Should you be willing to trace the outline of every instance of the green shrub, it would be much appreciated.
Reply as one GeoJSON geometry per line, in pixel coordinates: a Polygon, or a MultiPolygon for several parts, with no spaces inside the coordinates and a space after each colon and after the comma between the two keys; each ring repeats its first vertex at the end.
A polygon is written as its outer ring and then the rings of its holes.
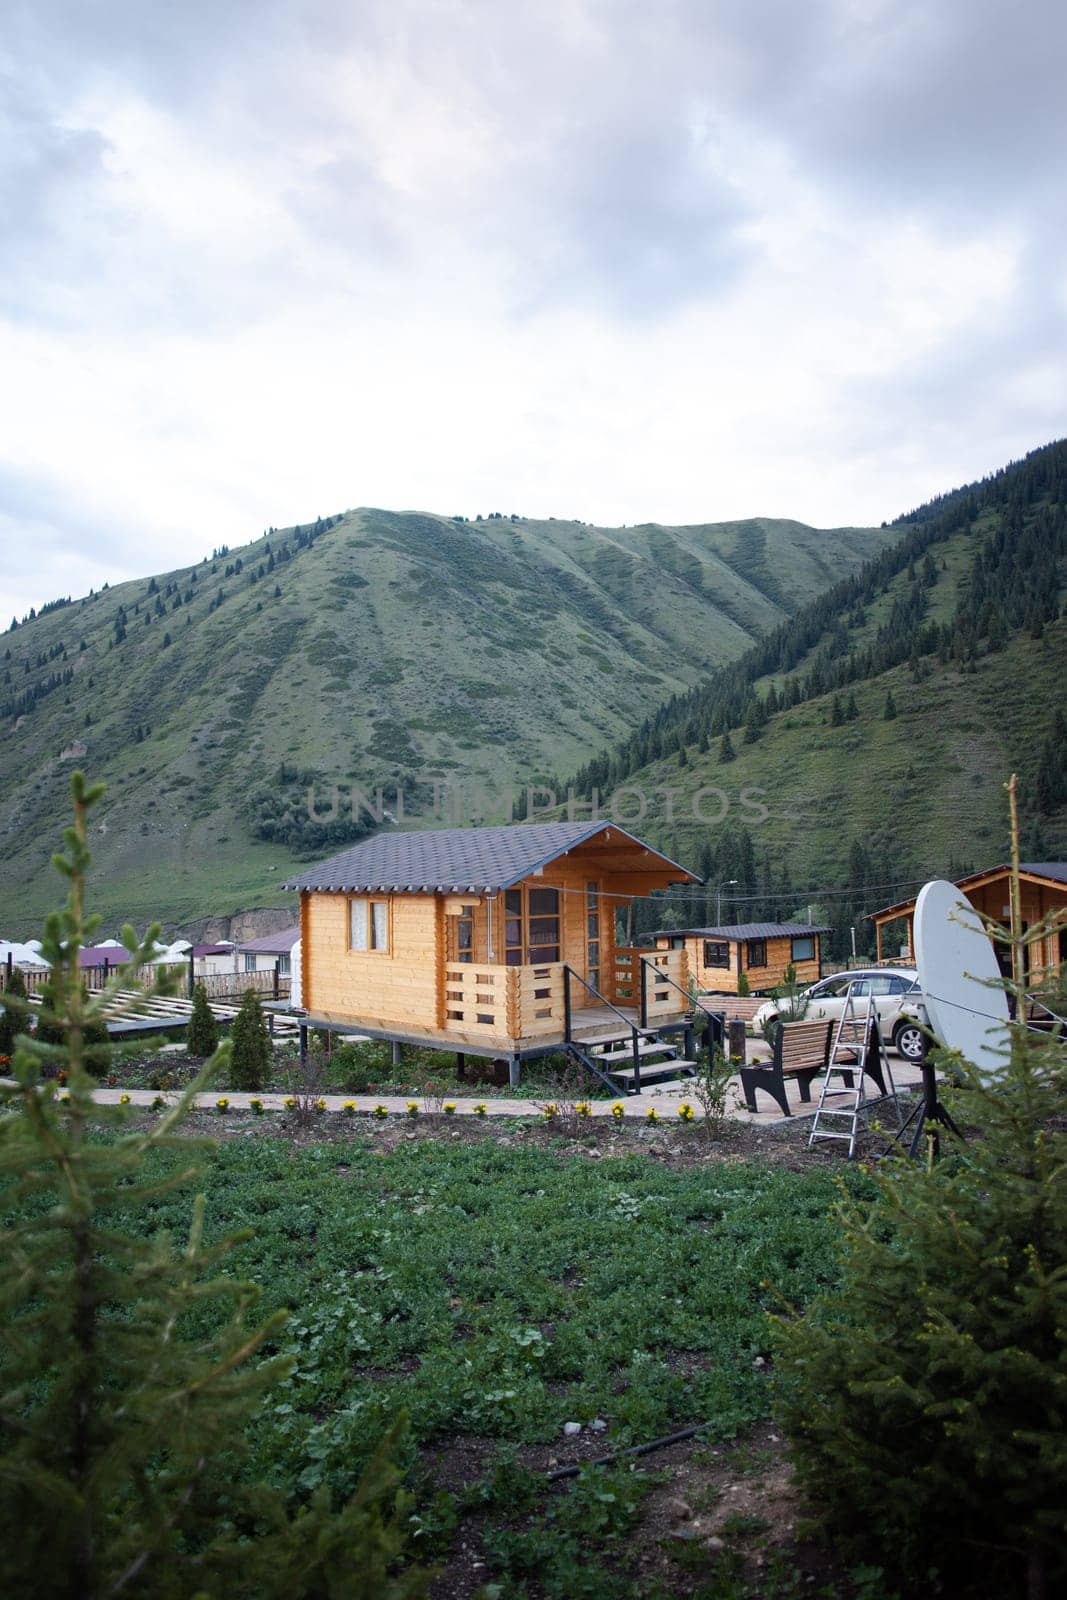
{"type": "Polygon", "coordinates": [[[350,1093],[362,1093],[382,1078],[383,1067],[365,1047],[349,1043],[340,1046],[334,1050],[329,1063],[331,1080],[350,1093]]]}
{"type": "Polygon", "coordinates": [[[232,1052],[230,1066],[230,1081],[232,1089],[248,1092],[257,1092],[265,1086],[271,1058],[271,1043],[259,996],[250,988],[245,993],[231,1029],[232,1052]]]}
{"type": "Polygon", "coordinates": [[[193,992],[191,1013],[186,1033],[186,1047],[191,1057],[206,1058],[211,1056],[218,1047],[219,1036],[217,1023],[209,1005],[205,985],[197,981],[193,992]]]}
{"type": "Polygon", "coordinates": [[[745,971],[741,970],[738,975],[737,988],[736,992],[739,997],[746,997],[750,995],[751,991],[749,980],[745,971]]]}
{"type": "MultiPolygon", "coordinates": [[[[104,1076],[110,1067],[112,1057],[107,1026],[102,1019],[85,1014],[88,1003],[88,990],[83,978],[68,974],[64,980],[68,985],[76,983],[80,990],[83,1016],[82,1037],[86,1047],[84,1061],[85,1068],[98,1078],[104,1076]]],[[[67,1046],[69,1026],[65,1005],[61,1003],[57,1013],[56,980],[53,976],[41,986],[35,1038],[44,1044],[60,1047],[67,1046]]]]}
{"type": "Polygon", "coordinates": [[[16,1003],[10,1007],[4,1006],[0,998],[0,1056],[9,1057],[13,1056],[16,1036],[24,1031],[25,1014],[23,1008],[27,999],[25,980],[21,968],[13,966],[8,984],[0,993],[16,1003]]]}
{"type": "Polygon", "coordinates": [[[803,1320],[777,1322],[777,1410],[792,1443],[800,1482],[841,1549],[886,1568],[889,1579],[918,1594],[931,1567],[960,1595],[981,1577],[983,1593],[1045,1595],[1067,1579],[1067,1162],[1062,1044],[1035,1041],[1022,1026],[1015,1029],[1011,1062],[989,1082],[964,1065],[955,1107],[981,1126],[982,1136],[963,1147],[952,1143],[940,1164],[896,1162],[879,1176],[879,1194],[870,1210],[844,1214],[841,1291],[817,1301],[803,1320]]]}

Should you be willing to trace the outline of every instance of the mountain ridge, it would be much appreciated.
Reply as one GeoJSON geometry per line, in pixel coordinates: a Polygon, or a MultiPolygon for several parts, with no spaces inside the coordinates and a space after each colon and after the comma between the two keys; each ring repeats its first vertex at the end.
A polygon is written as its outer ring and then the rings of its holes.
{"type": "Polygon", "coordinates": [[[26,933],[56,896],[42,867],[64,815],[65,773],[79,763],[110,784],[95,845],[95,899],[109,917],[162,915],[169,925],[261,905],[295,853],[324,853],[365,826],[343,813],[322,827],[306,819],[306,792],[404,784],[425,810],[432,781],[501,787],[508,780],[530,781],[633,727],[647,710],[745,649],[804,602],[885,546],[894,535],[879,529],[816,530],[792,521],[760,518],[722,524],[599,529],[584,523],[491,516],[480,521],[364,507],[214,552],[212,557],[77,599],[53,602],[0,638],[0,882],[10,927],[26,933]]]}

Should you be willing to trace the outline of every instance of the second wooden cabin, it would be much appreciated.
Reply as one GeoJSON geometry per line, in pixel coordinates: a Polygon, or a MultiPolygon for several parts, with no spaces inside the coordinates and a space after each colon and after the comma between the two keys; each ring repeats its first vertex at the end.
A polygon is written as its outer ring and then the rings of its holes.
{"type": "Polygon", "coordinates": [[[669,930],[654,936],[656,951],[685,951],[688,971],[701,991],[736,995],[742,971],[752,994],[762,994],[784,983],[790,965],[794,969],[796,982],[802,987],[817,981],[822,975],[822,937],[833,929],[798,923],[768,923],[764,922],[720,927],[704,927],[669,930]]]}

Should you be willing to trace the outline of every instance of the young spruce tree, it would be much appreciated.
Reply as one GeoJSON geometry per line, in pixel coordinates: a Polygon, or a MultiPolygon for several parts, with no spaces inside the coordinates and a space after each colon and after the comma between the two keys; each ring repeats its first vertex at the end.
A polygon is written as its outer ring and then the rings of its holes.
{"type": "Polygon", "coordinates": [[[271,1043],[261,1004],[255,991],[249,988],[244,994],[239,1010],[231,1029],[232,1056],[230,1066],[230,1081],[232,1089],[248,1092],[256,1092],[262,1089],[267,1078],[271,1056],[271,1043]]]}
{"type": "Polygon", "coordinates": [[[193,990],[191,1014],[186,1032],[186,1046],[190,1056],[205,1059],[213,1055],[218,1046],[219,1037],[217,1023],[209,1005],[205,985],[197,981],[193,990]]]}
{"type": "Polygon", "coordinates": [[[393,1461],[400,1429],[392,1429],[348,1505],[334,1512],[323,1490],[294,1515],[279,1494],[263,1486],[243,1488],[239,1475],[244,1427],[286,1362],[264,1358],[264,1346],[277,1335],[284,1312],[256,1325],[251,1316],[257,1291],[220,1270],[236,1239],[205,1243],[203,1197],[194,1202],[188,1239],[181,1246],[152,1231],[152,1205],[159,1194],[190,1185],[204,1143],[179,1138],[175,1129],[192,1096],[225,1058],[225,1046],[176,1107],[134,1131],[125,1108],[97,1105],[87,1063],[86,1031],[120,1014],[127,1004],[118,992],[155,952],[156,927],[140,942],[131,927],[122,932],[133,959],[103,992],[87,997],[80,982],[78,951],[98,921],[83,914],[87,814],[103,790],[73,776],[74,821],[55,864],[71,885],[66,909],[48,918],[43,950],[51,965],[51,1018],[61,1043],[17,1036],[13,1085],[0,1085],[0,1454],[0,1592],[88,1600],[186,1600],[193,1595],[255,1600],[404,1599],[426,1593],[423,1572],[393,1573],[404,1546],[407,1509],[393,1461]],[[66,1067],[69,1092],[44,1074],[66,1067]]]}
{"type": "Polygon", "coordinates": [[[941,1162],[896,1160],[878,1172],[876,1201],[842,1213],[841,1288],[817,1301],[801,1319],[776,1322],[777,1413],[790,1437],[799,1480],[841,1550],[884,1571],[887,1591],[915,1594],[928,1591],[933,1572],[940,1594],[1050,1597],[1067,1583],[1067,1089],[1062,1039],[1035,1033],[1021,1020],[1011,1027],[1011,1048],[1001,1071],[981,1075],[956,1056],[943,1058],[962,1087],[951,1096],[954,1113],[981,1131],[965,1144],[945,1140],[941,1162]]]}

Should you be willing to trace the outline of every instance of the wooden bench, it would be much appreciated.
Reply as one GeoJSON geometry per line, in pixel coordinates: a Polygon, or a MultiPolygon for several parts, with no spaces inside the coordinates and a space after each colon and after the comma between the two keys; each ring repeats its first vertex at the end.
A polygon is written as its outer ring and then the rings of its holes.
{"type": "Polygon", "coordinates": [[[786,1090],[786,1077],[795,1078],[799,1083],[801,1100],[809,1103],[811,1099],[810,1087],[812,1080],[826,1072],[830,1052],[833,1023],[829,1020],[785,1022],[775,1032],[771,1062],[741,1067],[740,1074],[746,1106],[754,1113],[757,1109],[755,1091],[762,1088],[777,1102],[785,1116],[791,1115],[786,1090]]]}

